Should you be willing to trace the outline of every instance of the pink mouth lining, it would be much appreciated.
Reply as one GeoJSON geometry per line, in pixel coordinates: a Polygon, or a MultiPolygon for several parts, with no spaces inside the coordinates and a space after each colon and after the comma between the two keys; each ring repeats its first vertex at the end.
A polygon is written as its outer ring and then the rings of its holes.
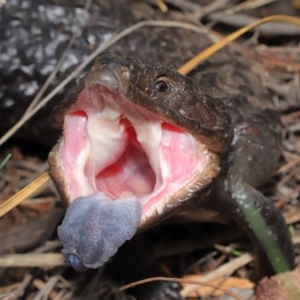
{"type": "Polygon", "coordinates": [[[70,202],[79,197],[100,193],[106,198],[112,201],[129,197],[137,197],[142,205],[142,217],[147,218],[154,209],[159,214],[169,203],[169,199],[180,190],[185,187],[206,167],[206,155],[205,146],[201,145],[189,134],[171,124],[165,122],[139,108],[123,96],[114,92],[103,86],[93,84],[86,87],[80,94],[76,103],[65,118],[64,129],[64,141],[61,150],[62,163],[68,188],[70,192],[70,202]]]}

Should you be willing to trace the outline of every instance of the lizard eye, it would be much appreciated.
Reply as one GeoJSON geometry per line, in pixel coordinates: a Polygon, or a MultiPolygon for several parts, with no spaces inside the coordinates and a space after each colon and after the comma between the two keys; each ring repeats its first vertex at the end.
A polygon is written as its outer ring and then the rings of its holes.
{"type": "Polygon", "coordinates": [[[155,86],[156,91],[161,92],[161,93],[166,92],[166,91],[168,88],[167,84],[163,81],[161,80],[157,82],[155,86]]]}

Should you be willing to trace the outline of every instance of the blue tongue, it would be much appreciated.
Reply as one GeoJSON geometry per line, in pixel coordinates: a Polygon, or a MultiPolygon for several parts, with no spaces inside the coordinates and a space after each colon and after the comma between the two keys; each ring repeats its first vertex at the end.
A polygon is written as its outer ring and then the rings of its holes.
{"type": "Polygon", "coordinates": [[[96,194],[86,197],[80,197],[74,200],[68,208],[64,219],[62,225],[58,227],[58,235],[63,244],[63,248],[62,252],[66,260],[75,270],[82,271],[88,268],[98,268],[104,264],[109,258],[113,256],[121,245],[127,240],[131,239],[136,232],[141,218],[141,206],[139,202],[136,198],[129,198],[111,201],[100,194],[96,194]]]}

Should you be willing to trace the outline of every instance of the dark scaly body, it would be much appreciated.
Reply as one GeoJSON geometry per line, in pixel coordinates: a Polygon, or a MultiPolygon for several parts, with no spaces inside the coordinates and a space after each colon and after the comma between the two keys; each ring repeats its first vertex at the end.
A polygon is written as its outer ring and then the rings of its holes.
{"type": "MultiPolygon", "coordinates": [[[[207,61],[189,75],[212,97],[218,97],[225,103],[227,112],[231,118],[234,135],[233,143],[222,157],[222,172],[198,202],[190,202],[181,209],[181,215],[189,219],[199,220],[216,220],[224,222],[231,218],[239,223],[253,240],[257,248],[259,261],[256,266],[260,275],[273,274],[273,269],[267,261],[264,253],[251,228],[241,212],[236,200],[232,196],[235,190],[240,190],[240,181],[256,188],[262,184],[277,165],[280,149],[280,128],[278,114],[272,110],[271,94],[263,88],[258,77],[251,71],[244,58],[239,54],[228,48],[207,61]],[[254,163],[258,167],[253,168],[254,163]]],[[[45,18],[44,13],[38,12],[36,20],[32,12],[36,6],[34,1],[21,1],[25,4],[31,3],[31,9],[25,9],[18,3],[8,3],[1,11],[1,23],[0,64],[2,72],[1,81],[1,118],[7,120],[1,130],[1,134],[16,121],[32,98],[53,67],[63,49],[62,45],[66,45],[66,31],[70,32],[71,17],[74,12],[73,7],[64,8],[43,2],[47,9],[51,8],[61,14],[66,25],[57,24],[57,18],[45,18]],[[42,28],[49,29],[49,32],[36,30],[43,19],[42,28]],[[58,43],[53,46],[53,35],[58,43]],[[63,37],[61,43],[59,37],[63,37]],[[65,15],[69,16],[66,20],[65,15]]],[[[124,55],[133,55],[138,58],[148,58],[177,68],[185,61],[210,43],[204,35],[195,34],[183,29],[144,28],[122,40],[108,51],[124,55]]],[[[143,19],[152,18],[151,10],[147,11],[135,6],[131,9],[132,2],[121,1],[115,5],[100,6],[96,3],[90,11],[111,15],[116,22],[107,26],[100,17],[98,22],[88,14],[84,21],[84,30],[66,64],[55,83],[59,82],[66,72],[92,50],[103,38],[103,31],[112,33],[140,19],[134,12],[139,11],[143,19]]],[[[293,267],[293,251],[288,233],[280,214],[269,201],[256,191],[247,186],[246,194],[250,196],[261,213],[287,258],[288,264],[293,267]]],[[[47,124],[45,116],[49,116],[49,111],[66,91],[66,89],[34,119],[35,129],[31,132],[32,122],[20,132],[20,136],[34,140],[42,135],[47,137],[48,145],[54,143],[57,135],[47,124]]],[[[158,13],[156,18],[166,18],[162,14],[158,13]]]]}

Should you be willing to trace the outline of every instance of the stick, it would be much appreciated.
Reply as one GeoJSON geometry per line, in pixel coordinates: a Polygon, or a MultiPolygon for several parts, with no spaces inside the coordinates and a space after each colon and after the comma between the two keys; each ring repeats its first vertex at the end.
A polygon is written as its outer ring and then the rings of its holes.
{"type": "Polygon", "coordinates": [[[43,187],[50,181],[50,177],[49,172],[46,172],[20,191],[16,194],[7,200],[2,204],[0,206],[0,217],[4,215],[5,214],[24,200],[43,187]]]}

